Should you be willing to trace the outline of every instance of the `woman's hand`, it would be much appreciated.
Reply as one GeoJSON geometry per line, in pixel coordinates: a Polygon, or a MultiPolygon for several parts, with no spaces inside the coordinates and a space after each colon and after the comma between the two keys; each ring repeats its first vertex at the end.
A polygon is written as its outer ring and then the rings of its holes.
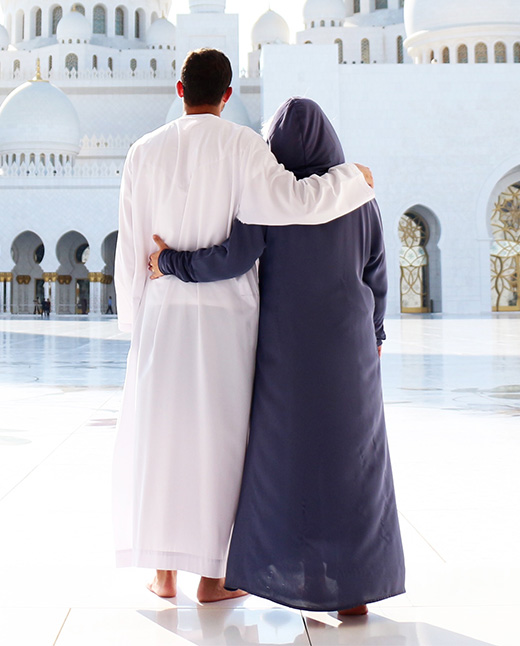
{"type": "Polygon", "coordinates": [[[148,260],[148,268],[151,272],[150,280],[154,280],[163,276],[164,274],[160,271],[158,263],[160,254],[164,249],[169,249],[168,245],[157,235],[153,235],[153,239],[155,243],[158,247],[157,251],[151,254],[148,260]]]}
{"type": "Polygon", "coordinates": [[[374,181],[370,168],[367,167],[357,163],[353,164],[363,173],[365,180],[370,187],[374,189],[374,181]]]}

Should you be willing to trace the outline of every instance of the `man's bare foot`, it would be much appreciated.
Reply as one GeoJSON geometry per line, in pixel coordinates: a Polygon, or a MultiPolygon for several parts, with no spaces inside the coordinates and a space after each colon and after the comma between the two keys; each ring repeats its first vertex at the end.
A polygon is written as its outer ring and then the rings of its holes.
{"type": "Polygon", "coordinates": [[[151,583],[147,584],[147,588],[156,595],[163,598],[168,598],[175,597],[177,593],[177,571],[161,570],[157,570],[155,578],[151,583]]]}
{"type": "Polygon", "coordinates": [[[208,603],[241,597],[247,595],[248,593],[241,590],[231,591],[224,589],[225,580],[224,578],[216,579],[205,577],[201,577],[197,593],[197,598],[200,603],[208,603]]]}
{"type": "Polygon", "coordinates": [[[338,611],[338,615],[345,616],[362,616],[368,614],[368,609],[366,605],[361,605],[356,607],[348,609],[338,611]]]}

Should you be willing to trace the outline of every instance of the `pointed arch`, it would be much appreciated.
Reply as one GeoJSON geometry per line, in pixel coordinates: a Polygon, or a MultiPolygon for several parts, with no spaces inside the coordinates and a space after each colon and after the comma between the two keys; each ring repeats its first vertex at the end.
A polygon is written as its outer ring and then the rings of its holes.
{"type": "Polygon", "coordinates": [[[507,63],[507,56],[506,47],[503,42],[496,42],[494,48],[495,63],[507,63]]]}
{"type": "Polygon", "coordinates": [[[475,63],[479,64],[483,64],[488,63],[488,50],[487,45],[483,42],[478,42],[475,47],[475,63]]]}
{"type": "Polygon", "coordinates": [[[125,36],[126,29],[125,28],[125,11],[122,6],[118,6],[115,10],[115,36],[125,36]]]}
{"type": "Polygon", "coordinates": [[[34,11],[33,17],[34,25],[33,29],[34,37],[40,37],[42,34],[42,12],[41,8],[37,7],[34,11]]]}
{"type": "Polygon", "coordinates": [[[106,35],[106,9],[103,5],[97,4],[93,9],[93,33],[106,35]]]}
{"type": "Polygon", "coordinates": [[[65,65],[66,69],[70,72],[74,71],[78,71],[78,56],[74,53],[68,53],[65,60],[65,65]]]}
{"type": "Polygon", "coordinates": [[[460,64],[467,64],[468,62],[468,49],[466,45],[462,44],[458,47],[457,52],[457,62],[460,64]]]}
{"type": "Polygon", "coordinates": [[[62,6],[58,5],[51,8],[51,35],[56,35],[57,30],[57,26],[63,15],[63,11],[62,6]]]}

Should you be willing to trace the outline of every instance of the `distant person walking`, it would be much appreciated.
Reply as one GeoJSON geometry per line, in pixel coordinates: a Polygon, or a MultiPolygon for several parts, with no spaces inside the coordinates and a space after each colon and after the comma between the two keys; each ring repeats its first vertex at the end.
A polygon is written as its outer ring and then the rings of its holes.
{"type": "Polygon", "coordinates": [[[110,295],[108,298],[108,306],[106,312],[106,314],[114,314],[112,306],[112,298],[110,295]]]}

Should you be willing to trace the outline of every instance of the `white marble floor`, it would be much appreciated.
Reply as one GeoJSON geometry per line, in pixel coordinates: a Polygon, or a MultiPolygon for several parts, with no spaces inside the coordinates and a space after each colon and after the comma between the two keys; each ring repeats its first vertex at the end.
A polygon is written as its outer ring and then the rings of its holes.
{"type": "Polygon", "coordinates": [[[388,427],[407,563],[407,594],[372,606],[368,617],[339,620],[335,613],[301,613],[252,597],[203,607],[195,600],[196,577],[181,575],[179,596],[174,600],[160,600],[145,589],[149,571],[114,569],[111,541],[109,486],[112,448],[128,341],[117,330],[115,321],[0,319],[0,645],[5,646],[147,646],[268,644],[414,646],[519,646],[518,619],[520,608],[520,472],[520,316],[497,318],[406,318],[389,320],[383,361],[388,427]]]}

